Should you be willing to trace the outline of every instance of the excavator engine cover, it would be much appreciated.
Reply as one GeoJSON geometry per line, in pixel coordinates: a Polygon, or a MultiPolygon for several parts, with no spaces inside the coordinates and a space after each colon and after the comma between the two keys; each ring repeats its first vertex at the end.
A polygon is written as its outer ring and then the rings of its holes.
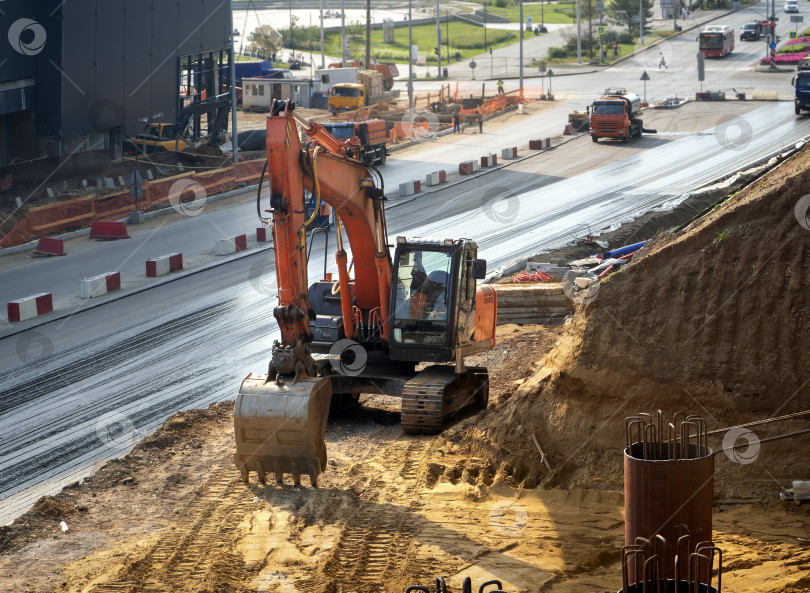
{"type": "Polygon", "coordinates": [[[268,381],[267,376],[250,374],[242,383],[236,399],[234,411],[234,423],[236,446],[235,462],[244,481],[248,481],[250,471],[256,471],[260,482],[264,481],[266,472],[273,472],[277,482],[282,482],[284,473],[291,473],[295,484],[299,486],[301,474],[309,474],[312,486],[317,486],[318,475],[326,469],[327,458],[324,438],[332,392],[330,380],[325,377],[301,377],[295,383],[291,377],[268,381]]]}

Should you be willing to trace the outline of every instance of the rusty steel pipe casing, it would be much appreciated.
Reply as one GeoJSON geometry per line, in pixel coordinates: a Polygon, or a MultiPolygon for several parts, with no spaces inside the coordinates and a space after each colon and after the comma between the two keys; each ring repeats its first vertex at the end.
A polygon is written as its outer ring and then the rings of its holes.
{"type": "Polygon", "coordinates": [[[674,558],[677,553],[676,546],[679,537],[689,534],[689,553],[694,552],[695,544],[712,540],[712,507],[714,460],[711,448],[700,447],[701,457],[697,456],[698,446],[690,443],[687,457],[695,457],[688,459],[679,459],[680,442],[676,444],[675,459],[668,459],[667,442],[662,443],[663,453],[661,460],[641,460],[643,443],[636,442],[624,451],[625,546],[635,544],[638,537],[653,541],[657,534],[665,538],[667,544],[662,564],[665,579],[674,579],[674,558]]]}

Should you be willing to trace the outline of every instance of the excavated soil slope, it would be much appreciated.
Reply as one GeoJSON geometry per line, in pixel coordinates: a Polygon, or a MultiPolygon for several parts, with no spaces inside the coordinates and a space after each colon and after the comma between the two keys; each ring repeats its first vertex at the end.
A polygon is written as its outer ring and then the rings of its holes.
{"type": "MultiPolygon", "coordinates": [[[[479,425],[451,436],[496,461],[509,459],[521,474],[543,479],[546,485],[622,488],[621,449],[624,444],[624,417],[662,409],[667,417],[677,410],[705,417],[711,430],[810,408],[810,268],[810,231],[799,223],[794,210],[801,197],[810,192],[807,147],[680,234],[660,234],[625,268],[602,282],[594,299],[580,307],[571,325],[535,376],[525,382],[505,407],[479,425]],[[532,431],[547,454],[555,473],[551,477],[538,470],[536,447],[530,435],[532,431]]],[[[722,454],[717,456],[716,497],[776,497],[780,486],[810,476],[810,435],[762,445],[755,463],[733,463],[722,454]]],[[[760,438],[808,428],[810,419],[806,418],[751,429],[760,438]]],[[[709,442],[714,449],[722,447],[719,436],[709,442]]]]}

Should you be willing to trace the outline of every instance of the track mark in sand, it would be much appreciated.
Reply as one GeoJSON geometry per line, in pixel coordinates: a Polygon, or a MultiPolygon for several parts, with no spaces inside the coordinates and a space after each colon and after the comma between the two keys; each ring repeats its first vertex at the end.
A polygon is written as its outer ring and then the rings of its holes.
{"type": "Polygon", "coordinates": [[[420,461],[434,441],[425,439],[396,441],[382,453],[381,457],[392,470],[391,474],[403,479],[384,482],[386,486],[375,492],[373,498],[379,502],[359,500],[356,512],[349,518],[321,573],[309,582],[301,583],[300,589],[307,591],[361,591],[365,593],[387,592],[392,579],[406,571],[414,544],[414,522],[408,518],[413,509],[419,506],[418,494],[422,485],[419,476],[420,461]]]}
{"type": "Polygon", "coordinates": [[[231,552],[241,518],[251,509],[250,492],[244,489],[232,470],[221,470],[211,479],[204,489],[182,512],[179,518],[168,527],[149,552],[140,559],[129,564],[123,573],[114,581],[96,586],[92,591],[98,593],[129,591],[144,593],[164,593],[168,591],[190,591],[198,587],[206,588],[217,582],[226,586],[233,583],[240,590],[249,576],[244,572],[242,560],[231,552]]]}

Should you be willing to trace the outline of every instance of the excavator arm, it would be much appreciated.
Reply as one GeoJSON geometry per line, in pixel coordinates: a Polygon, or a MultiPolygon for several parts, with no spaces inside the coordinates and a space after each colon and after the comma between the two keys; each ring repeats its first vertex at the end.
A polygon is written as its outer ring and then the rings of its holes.
{"type": "Polygon", "coordinates": [[[296,116],[293,103],[276,101],[267,120],[267,165],[274,246],[279,301],[273,312],[280,328],[281,340],[275,343],[267,375],[249,375],[243,383],[236,400],[234,416],[237,451],[235,459],[244,479],[254,470],[262,481],[267,471],[273,471],[280,482],[284,473],[292,473],[295,482],[299,484],[301,473],[309,473],[313,486],[326,464],[324,436],[331,393],[329,378],[317,376],[310,345],[312,338],[308,322],[315,317],[308,300],[306,229],[309,222],[306,211],[305,190],[329,204],[336,214],[338,243],[337,258],[341,306],[346,337],[351,339],[355,316],[364,316],[363,321],[379,323],[382,340],[388,340],[388,315],[392,262],[388,249],[383,204],[383,193],[368,168],[347,156],[345,147],[320,126],[296,116]],[[343,227],[351,245],[354,273],[354,292],[350,286],[348,256],[343,244],[343,227]],[[296,122],[301,123],[312,142],[302,147],[296,122]]]}

